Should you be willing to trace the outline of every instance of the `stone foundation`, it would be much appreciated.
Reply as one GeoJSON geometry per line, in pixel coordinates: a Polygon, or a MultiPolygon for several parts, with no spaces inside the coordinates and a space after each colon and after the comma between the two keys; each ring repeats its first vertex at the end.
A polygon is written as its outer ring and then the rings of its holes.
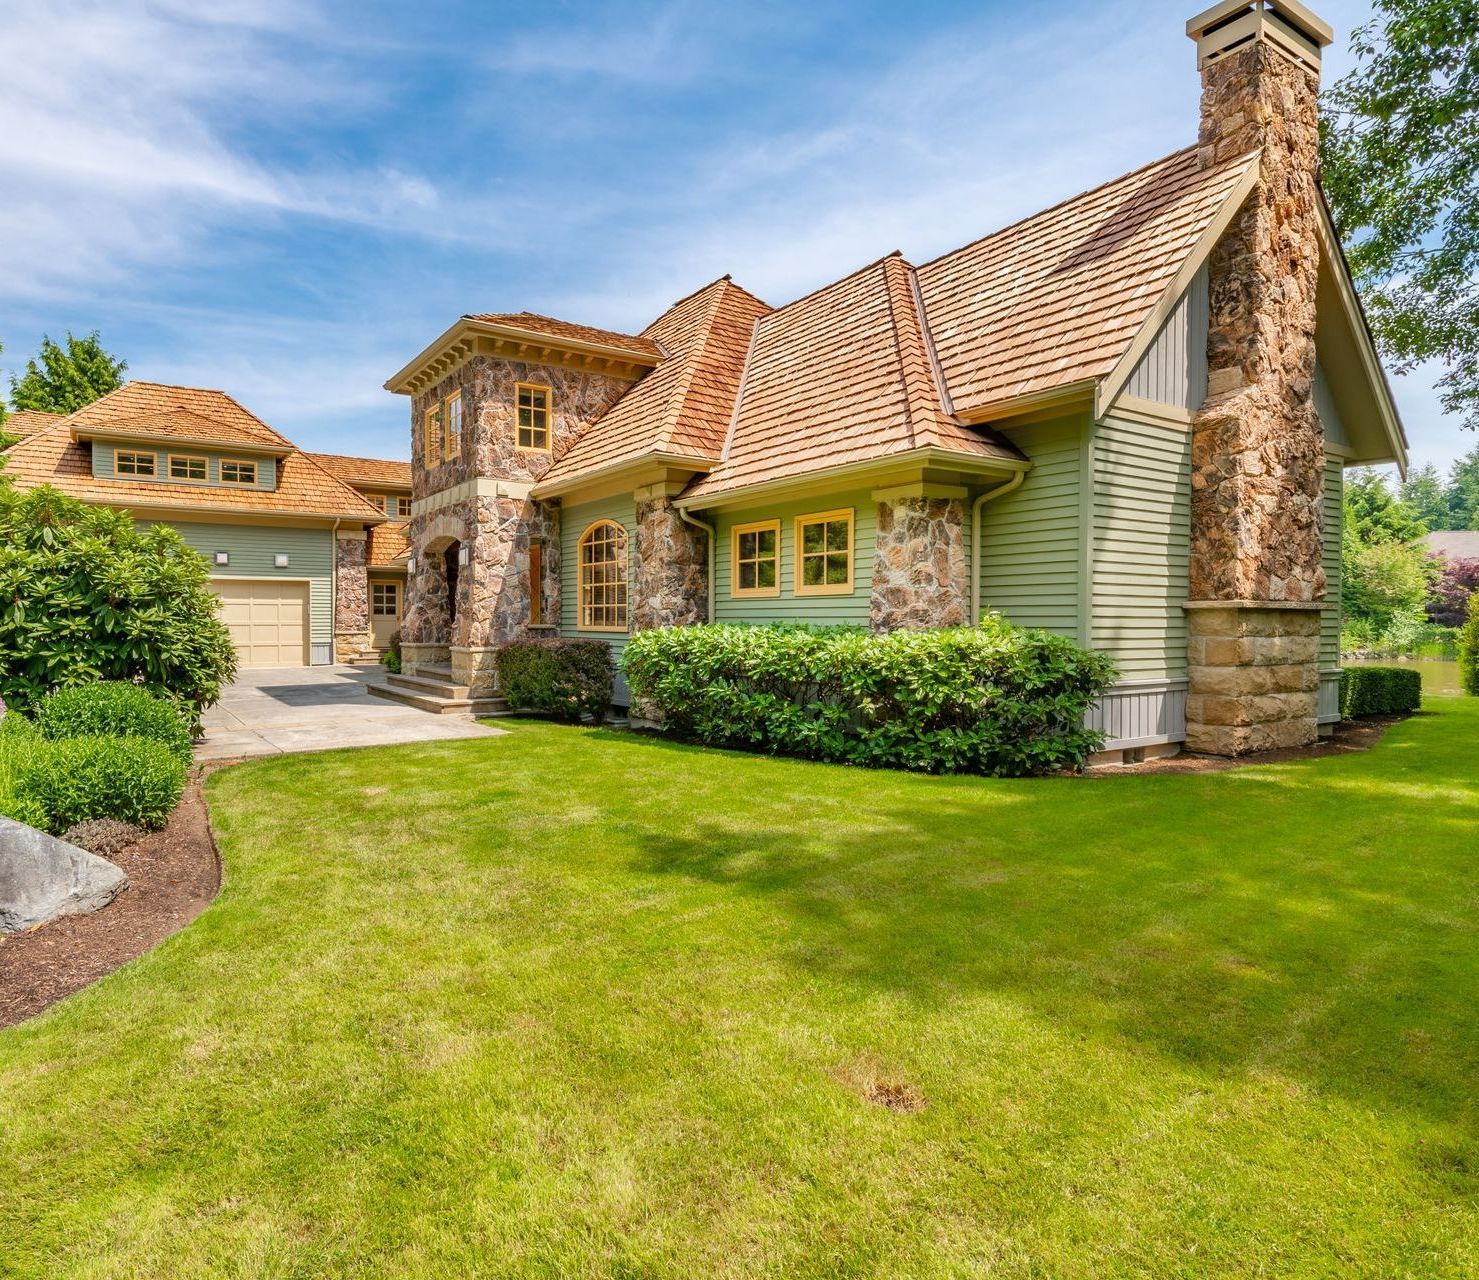
{"type": "Polygon", "coordinates": [[[871,624],[874,630],[925,629],[964,625],[968,620],[968,590],[964,535],[965,521],[963,497],[875,493],[877,501],[877,531],[870,606],[871,624]]]}
{"type": "Polygon", "coordinates": [[[473,697],[486,697],[495,694],[499,688],[496,661],[498,649],[494,646],[450,646],[450,660],[453,682],[468,687],[473,697]]]}
{"type": "Polygon", "coordinates": [[[358,530],[349,533],[342,533],[335,539],[334,662],[343,664],[372,645],[369,615],[367,564],[368,541],[365,532],[358,530]]]}
{"type": "Polygon", "coordinates": [[[434,666],[446,666],[450,664],[451,654],[449,646],[442,644],[403,643],[401,649],[403,671],[409,674],[415,674],[419,668],[434,666]]]}
{"type": "Polygon", "coordinates": [[[1312,745],[1318,738],[1319,651],[1321,606],[1254,602],[1197,602],[1189,606],[1189,687],[1186,712],[1186,747],[1191,750],[1224,756],[1312,745]]]}
{"type": "Polygon", "coordinates": [[[642,499],[636,505],[636,552],[630,592],[632,627],[635,631],[708,622],[708,561],[707,534],[683,520],[669,497],[659,496],[642,499]]]}

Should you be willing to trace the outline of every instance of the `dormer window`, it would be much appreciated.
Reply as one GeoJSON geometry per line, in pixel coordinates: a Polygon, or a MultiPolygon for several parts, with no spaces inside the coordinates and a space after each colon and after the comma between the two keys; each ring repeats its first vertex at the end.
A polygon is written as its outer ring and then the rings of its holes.
{"type": "Polygon", "coordinates": [[[119,450],[115,456],[115,474],[151,478],[156,475],[156,455],[152,452],[119,450]]]}
{"type": "Polygon", "coordinates": [[[171,479],[194,481],[203,481],[207,479],[208,466],[207,459],[201,456],[173,455],[168,458],[168,474],[171,479]]]}
{"type": "Polygon", "coordinates": [[[549,452],[550,448],[550,423],[551,387],[541,385],[518,383],[516,389],[517,448],[549,452]]]}
{"type": "Polygon", "coordinates": [[[235,460],[223,460],[220,464],[220,479],[222,484],[245,485],[255,485],[258,480],[257,462],[253,461],[235,460]]]}

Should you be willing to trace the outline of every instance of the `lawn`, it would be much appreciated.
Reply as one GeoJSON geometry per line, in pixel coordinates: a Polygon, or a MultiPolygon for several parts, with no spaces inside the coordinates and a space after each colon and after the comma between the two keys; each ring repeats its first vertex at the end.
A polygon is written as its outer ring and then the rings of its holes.
{"type": "Polygon", "coordinates": [[[19,1277],[595,1276],[1452,1277],[1479,1275],[1475,858],[1479,851],[1479,700],[1441,699],[1366,754],[1205,775],[1007,782],[871,773],[689,749],[629,735],[518,722],[506,738],[262,760],[215,775],[209,788],[228,873],[222,897],[194,926],[105,981],[0,1038],[0,1271],[19,1277]]]}

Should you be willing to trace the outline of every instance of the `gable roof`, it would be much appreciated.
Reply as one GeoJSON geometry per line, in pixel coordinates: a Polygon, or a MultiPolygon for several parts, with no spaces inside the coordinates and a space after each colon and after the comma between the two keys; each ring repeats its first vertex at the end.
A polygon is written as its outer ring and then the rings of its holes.
{"type": "Polygon", "coordinates": [[[225,393],[217,390],[132,381],[67,417],[74,434],[84,434],[91,430],[147,430],[151,434],[187,436],[191,427],[209,423],[210,438],[294,449],[292,443],[225,393]]]}
{"type": "Polygon", "coordinates": [[[1025,460],[1016,447],[992,430],[960,426],[950,415],[934,375],[911,267],[896,253],[759,319],[720,463],[691,487],[684,497],[707,498],[730,490],[885,457],[913,449],[935,448],[1014,462],[1025,460]]]}
{"type": "Polygon", "coordinates": [[[0,423],[0,434],[8,434],[24,438],[46,427],[60,422],[66,415],[42,411],[24,409],[11,412],[0,423]]]}
{"type": "Polygon", "coordinates": [[[540,491],[547,493],[567,482],[655,453],[699,461],[716,461],[721,451],[755,322],[771,308],[725,276],[677,302],[642,333],[669,353],[654,370],[631,388],[550,468],[541,482],[540,491]]]}
{"type": "Polygon", "coordinates": [[[309,453],[309,457],[335,477],[352,486],[385,489],[411,489],[411,463],[397,460],[374,459],[333,454],[309,453]]]}
{"type": "Polygon", "coordinates": [[[993,408],[1076,385],[1101,381],[1115,371],[1180,278],[1194,270],[1235,211],[1257,174],[1257,151],[1203,170],[1193,146],[1068,200],[919,267],[919,285],[946,386],[956,411],[969,418],[989,416],[993,408]]]}

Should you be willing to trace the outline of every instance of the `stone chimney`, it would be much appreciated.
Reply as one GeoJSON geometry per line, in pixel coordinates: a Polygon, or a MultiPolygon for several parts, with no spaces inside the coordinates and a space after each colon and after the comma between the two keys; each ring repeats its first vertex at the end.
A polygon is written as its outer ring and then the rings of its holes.
{"type": "Polygon", "coordinates": [[[1187,747],[1229,756],[1312,743],[1317,736],[1319,622],[1325,593],[1321,533],[1324,450],[1321,425],[1313,401],[1319,208],[1317,99],[1321,48],[1332,40],[1331,28],[1294,0],[1226,0],[1191,20],[1186,29],[1197,44],[1202,86],[1198,163],[1209,168],[1257,150],[1257,183],[1210,257],[1209,391],[1193,425],[1187,747]]]}

